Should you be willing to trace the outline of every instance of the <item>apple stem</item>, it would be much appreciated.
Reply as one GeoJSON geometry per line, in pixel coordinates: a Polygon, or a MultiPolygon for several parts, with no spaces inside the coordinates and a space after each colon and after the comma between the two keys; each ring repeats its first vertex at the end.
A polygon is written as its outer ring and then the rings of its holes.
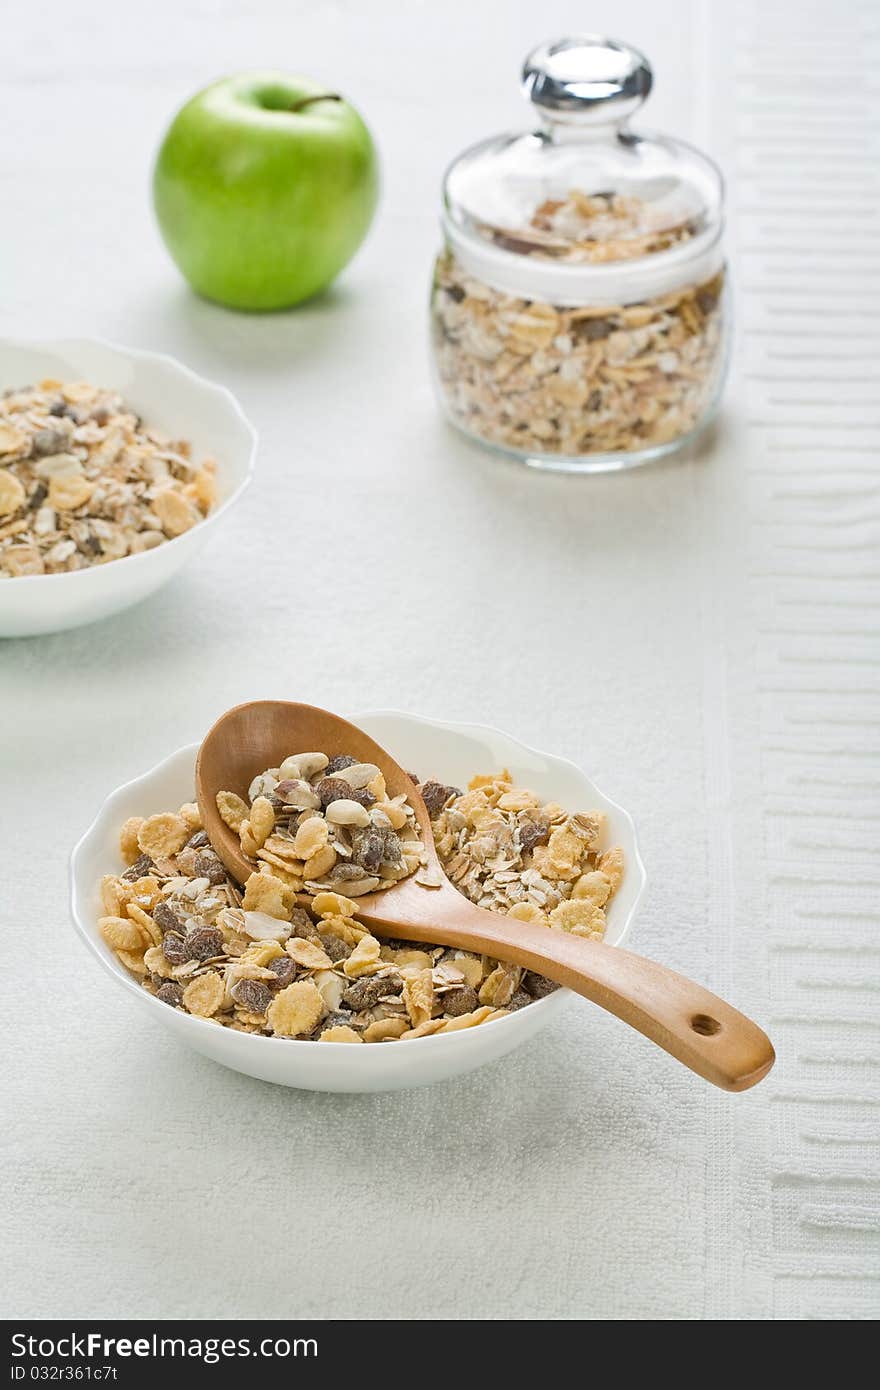
{"type": "Polygon", "coordinates": [[[289,108],[290,112],[295,113],[314,103],[327,100],[338,101],[344,100],[341,95],[337,93],[323,93],[304,97],[296,102],[289,108]]]}

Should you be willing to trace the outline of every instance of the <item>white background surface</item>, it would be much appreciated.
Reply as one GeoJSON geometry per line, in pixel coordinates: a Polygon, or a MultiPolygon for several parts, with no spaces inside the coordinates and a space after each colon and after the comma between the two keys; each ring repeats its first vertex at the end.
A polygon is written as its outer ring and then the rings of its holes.
{"type": "Polygon", "coordinates": [[[32,7],[16,0],[4,27],[0,332],[97,334],[168,351],[233,388],[263,434],[258,480],[224,535],[175,585],[128,615],[80,632],[0,647],[7,1124],[2,1133],[9,1316],[681,1318],[866,1317],[876,1314],[876,997],[876,549],[876,172],[862,132],[872,130],[870,7],[841,3],[829,31],[824,4],[723,7],[628,0],[593,5],[587,21],[639,43],[656,65],[649,123],[709,146],[731,175],[740,306],[739,365],[713,453],[629,476],[581,481],[530,476],[463,443],[439,421],[425,366],[425,307],[441,169],[467,141],[525,119],[515,90],[520,59],[536,40],[585,22],[575,3],[319,3],[138,0],[115,12],[100,0],[32,7]],[[460,1082],[384,1098],[306,1095],[252,1082],[192,1055],[128,1006],[78,945],[66,920],[65,855],[107,791],[200,734],[231,702],[276,694],[343,708],[387,705],[500,725],[525,740],[576,759],[636,816],[652,885],[631,945],[702,979],[768,1024],[781,1058],[769,1082],[741,1098],[716,1094],[613,1020],[577,1003],[533,1047],[460,1082]],[[165,122],[191,91],[226,70],[269,62],[325,78],[364,110],[384,156],[385,199],[370,242],[330,296],[288,316],[240,318],[191,298],[159,243],[148,204],[148,166],[165,122]]]}

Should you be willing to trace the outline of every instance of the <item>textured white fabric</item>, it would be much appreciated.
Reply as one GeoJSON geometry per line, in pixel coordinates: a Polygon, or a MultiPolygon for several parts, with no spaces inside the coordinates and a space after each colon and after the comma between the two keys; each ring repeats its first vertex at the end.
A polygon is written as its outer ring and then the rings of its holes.
{"type": "Polygon", "coordinates": [[[5,1090],[12,1121],[2,1128],[7,1317],[318,1316],[644,1319],[865,1318],[877,1314],[876,756],[877,310],[876,171],[862,131],[878,127],[870,81],[878,51],[869,5],[597,2],[587,20],[642,45],[657,67],[649,122],[711,147],[730,173],[740,306],[737,373],[713,451],[629,476],[580,481],[535,477],[468,447],[438,420],[426,372],[425,309],[440,171],[465,141],[524,120],[514,92],[519,61],[535,40],[584,22],[565,0],[343,2],[132,0],[118,24],[101,0],[33,7],[15,0],[5,28],[1,332],[95,334],[169,351],[233,388],[263,433],[258,481],[223,536],[175,585],[137,610],[87,631],[1,646],[5,1090]],[[461,1081],[383,1098],[286,1092],[223,1070],[181,1048],[124,1000],[77,944],[66,921],[66,853],[106,792],[201,732],[232,702],[277,694],[343,708],[387,705],[492,723],[579,761],[636,816],[651,884],[631,945],[700,978],[768,1023],[781,1059],[766,1085],[732,1099],[707,1088],[609,1017],[578,1003],[531,1048],[461,1081]],[[174,105],[220,71],[269,61],[327,78],[369,114],[385,159],[385,201],[369,245],[330,295],[292,315],[240,318],[193,299],[179,282],[151,224],[146,169],[174,105]]]}

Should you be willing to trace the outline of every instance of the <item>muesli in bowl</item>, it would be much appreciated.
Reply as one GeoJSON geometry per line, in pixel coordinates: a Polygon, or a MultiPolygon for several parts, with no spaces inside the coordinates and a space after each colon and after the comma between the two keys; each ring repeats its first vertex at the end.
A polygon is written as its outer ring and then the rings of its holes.
{"type": "MultiPolygon", "coordinates": [[[[380,769],[348,757],[301,751],[253,778],[247,802],[227,791],[217,794],[218,807],[256,867],[243,885],[232,879],[210,845],[195,802],[145,817],[127,817],[120,830],[121,871],[102,875],[99,932],[122,964],[162,1003],[238,1031],[322,1042],[389,1042],[451,1032],[493,1021],[554,991],[554,983],[510,963],[428,943],[376,939],[357,919],[357,898],[417,872],[426,862],[412,808],[403,797],[388,798],[380,769]],[[297,899],[304,891],[312,896],[308,910],[297,899]]],[[[624,870],[621,846],[603,848],[604,816],[599,810],[572,813],[513,783],[507,770],[497,775],[474,776],[467,791],[432,779],[420,788],[430,812],[438,853],[451,880],[469,900],[522,921],[594,939],[604,938],[606,906],[621,882],[624,870]]]]}
{"type": "Polygon", "coordinates": [[[188,531],[207,516],[217,500],[215,459],[193,460],[190,441],[173,439],[143,421],[118,391],[81,381],[63,382],[49,378],[34,384],[6,389],[0,396],[0,580],[74,572],[151,550],[188,531]]]}
{"type": "Polygon", "coordinates": [[[75,627],[115,614],[155,592],[185,565],[224,521],[251,479],[257,436],[231,394],[168,356],[89,339],[50,341],[0,340],[0,426],[0,637],[30,636],[75,627]]]}
{"type": "MultiPolygon", "coordinates": [[[[191,798],[197,749],[193,744],[113,794],[71,856],[72,913],[79,935],[116,984],[183,1042],[226,1066],[284,1085],[334,1091],[374,1091],[426,1084],[479,1066],[533,1038],[573,997],[529,972],[517,978],[481,957],[419,943],[371,938],[356,956],[354,948],[370,934],[357,921],[357,898],[314,894],[304,918],[287,909],[283,898],[303,876],[294,848],[286,867],[293,884],[283,882],[280,867],[261,859],[268,870],[243,906],[246,888],[231,883],[231,900],[209,904],[209,916],[225,909],[266,914],[265,937],[239,932],[204,961],[188,954],[192,946],[207,951],[219,944],[213,936],[186,942],[191,929],[217,926],[192,909],[200,895],[226,896],[227,875],[195,837],[200,835],[191,798]],[[285,956],[298,970],[291,983],[323,984],[328,994],[309,1034],[275,1034],[258,1010],[225,1007],[225,970],[262,946],[276,962],[285,956]],[[369,1042],[410,1033],[418,1047],[298,1046],[337,1025],[364,1034],[375,1023],[369,1042]],[[150,952],[165,939],[166,928],[183,941],[185,969],[165,979],[150,952]],[[208,1013],[190,1012],[181,998],[193,977],[223,973],[223,1001],[215,983],[199,986],[189,999],[208,1013]],[[120,917],[125,934],[114,949],[97,924],[102,917],[120,917]],[[318,937],[327,958],[311,957],[312,967],[293,958],[318,937]],[[365,998],[333,999],[341,984],[343,995],[357,980],[365,981],[365,998]],[[101,894],[105,875],[123,882],[118,897],[101,894]],[[125,867],[134,851],[149,855],[158,875],[145,864],[125,867]],[[397,979],[413,975],[408,1005],[397,979]],[[169,993],[167,1004],[156,995],[168,982],[181,988],[169,993]],[[166,902],[180,925],[158,912],[160,898],[166,902]],[[153,927],[126,906],[128,901],[153,921],[153,927]],[[276,907],[283,919],[265,909],[274,894],[276,907]],[[432,998],[429,1019],[427,1013],[429,967],[432,998]],[[120,828],[129,823],[120,855],[120,828]]],[[[529,749],[496,730],[389,713],[357,714],[353,721],[412,768],[443,768],[448,780],[423,786],[446,872],[475,903],[494,897],[498,909],[529,918],[542,913],[551,929],[603,935],[606,944],[620,944],[643,894],[645,878],[630,817],[569,762],[529,749]],[[599,847],[555,835],[562,806],[595,807],[606,818],[599,847]],[[619,843],[626,870],[600,908],[604,885],[593,877],[601,854],[619,843]],[[476,767],[510,769],[510,779],[495,779],[459,795],[476,767]],[[520,786],[534,787],[538,805],[497,807],[502,797],[520,786]],[[460,837],[459,814],[482,825],[487,834],[460,837]],[[461,856],[466,842],[476,853],[461,856]]],[[[268,985],[274,1001],[279,987],[264,975],[256,982],[268,985]]],[[[613,857],[601,871],[613,877],[613,857]]],[[[280,1026],[296,1026],[296,1014],[280,1026]]]]}

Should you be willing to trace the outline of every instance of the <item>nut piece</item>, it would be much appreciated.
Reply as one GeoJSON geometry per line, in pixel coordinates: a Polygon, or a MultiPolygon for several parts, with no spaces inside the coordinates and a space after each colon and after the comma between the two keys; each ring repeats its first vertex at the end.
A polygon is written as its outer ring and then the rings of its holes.
{"type": "Polygon", "coordinates": [[[360,790],[368,787],[371,782],[379,775],[379,769],[376,765],[369,763],[347,763],[344,767],[338,768],[335,775],[346,782],[353,789],[360,790]]]}
{"type": "Polygon", "coordinates": [[[274,793],[288,806],[296,810],[307,810],[318,809],[321,803],[318,794],[307,781],[300,779],[285,779],[278,782],[274,793]]]}
{"type": "Polygon", "coordinates": [[[326,754],[319,752],[292,755],[284,760],[279,769],[279,779],[302,779],[309,782],[328,767],[329,760],[326,754]]]}
{"type": "Polygon", "coordinates": [[[308,860],[327,845],[329,838],[329,830],[326,820],[316,816],[304,821],[299,827],[295,836],[293,847],[297,856],[304,861],[308,860]]]}
{"type": "Polygon", "coordinates": [[[342,798],[333,801],[326,809],[326,818],[329,823],[364,828],[370,824],[370,815],[367,809],[352,799],[342,798]]]}
{"type": "Polygon", "coordinates": [[[324,1001],[316,986],[309,980],[296,982],[282,989],[274,998],[267,1012],[267,1023],[276,1036],[296,1037],[311,1032],[325,1012],[324,1001]]]}
{"type": "MultiPolygon", "coordinates": [[[[313,982],[319,991],[326,1007],[331,1012],[340,1010],[344,985],[343,981],[333,969],[316,970],[312,978],[313,982]]],[[[347,1018],[335,1021],[349,1022],[347,1018]]],[[[325,1026],[330,1026],[326,1019],[325,1026]]]]}
{"type": "Polygon", "coordinates": [[[291,934],[290,922],[281,920],[275,916],[259,910],[254,911],[244,910],[242,914],[243,920],[241,929],[245,935],[253,940],[268,940],[285,941],[291,934]]]}

